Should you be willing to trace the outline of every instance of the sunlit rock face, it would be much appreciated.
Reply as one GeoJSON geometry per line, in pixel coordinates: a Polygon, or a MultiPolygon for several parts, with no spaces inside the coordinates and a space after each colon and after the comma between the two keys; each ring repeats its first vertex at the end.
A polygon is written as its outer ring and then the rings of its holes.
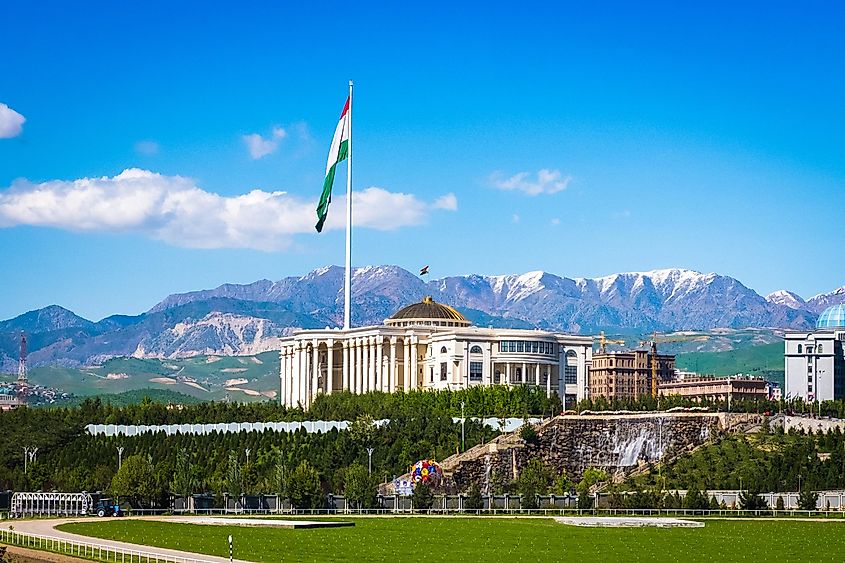
{"type": "Polygon", "coordinates": [[[611,474],[625,474],[645,464],[667,459],[703,444],[717,436],[722,428],[720,415],[713,413],[649,413],[645,414],[607,414],[560,416],[539,427],[537,444],[527,444],[517,439],[500,440],[485,447],[478,447],[476,456],[461,461],[454,467],[449,467],[450,482],[457,490],[463,490],[474,482],[483,490],[500,488],[514,479],[529,459],[538,457],[557,473],[563,470],[575,481],[579,480],[585,469],[592,467],[602,469],[611,474]]]}

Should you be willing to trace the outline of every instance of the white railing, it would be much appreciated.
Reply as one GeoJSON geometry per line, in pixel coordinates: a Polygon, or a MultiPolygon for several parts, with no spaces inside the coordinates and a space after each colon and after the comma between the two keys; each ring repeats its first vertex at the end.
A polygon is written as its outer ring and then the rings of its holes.
{"type": "Polygon", "coordinates": [[[86,542],[56,537],[4,529],[0,529],[0,543],[15,546],[41,550],[107,562],[134,563],[207,563],[209,559],[188,558],[147,551],[123,548],[90,542],[86,542]]]}

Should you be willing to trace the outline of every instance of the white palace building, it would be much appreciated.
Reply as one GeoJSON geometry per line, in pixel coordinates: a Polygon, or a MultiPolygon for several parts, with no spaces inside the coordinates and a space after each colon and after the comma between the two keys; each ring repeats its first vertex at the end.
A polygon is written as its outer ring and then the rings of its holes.
{"type": "Polygon", "coordinates": [[[300,330],[282,340],[280,398],[284,405],[308,407],[318,394],[344,390],[356,393],[373,391],[394,392],[422,389],[462,389],[476,385],[524,385],[543,387],[549,395],[557,392],[566,406],[585,397],[588,372],[592,359],[593,338],[537,330],[477,328],[455,309],[427,297],[421,302],[407,306],[385,320],[383,325],[348,329],[300,330]]]}

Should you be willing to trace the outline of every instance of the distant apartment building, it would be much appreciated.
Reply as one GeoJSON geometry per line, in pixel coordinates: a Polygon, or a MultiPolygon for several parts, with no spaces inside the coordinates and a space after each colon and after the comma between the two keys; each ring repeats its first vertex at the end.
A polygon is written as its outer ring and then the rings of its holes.
{"type": "Polygon", "coordinates": [[[603,397],[609,400],[616,399],[634,399],[652,395],[652,360],[656,359],[658,389],[660,382],[672,380],[675,370],[675,355],[657,354],[653,349],[640,349],[628,351],[593,354],[588,383],[588,396],[592,398],[603,397]]]}
{"type": "Polygon", "coordinates": [[[838,304],[826,309],[819,317],[815,331],[791,331],[784,334],[785,388],[786,399],[800,398],[807,401],[845,399],[845,304],[838,304]]]}
{"type": "Polygon", "coordinates": [[[769,383],[762,378],[746,376],[718,377],[684,373],[682,377],[672,380],[659,382],[659,394],[665,396],[674,395],[697,400],[716,400],[721,401],[750,399],[755,400],[765,400],[769,398],[769,383]]]}
{"type": "Polygon", "coordinates": [[[0,410],[10,410],[19,406],[20,405],[20,401],[15,390],[8,387],[0,387],[0,410]]]}

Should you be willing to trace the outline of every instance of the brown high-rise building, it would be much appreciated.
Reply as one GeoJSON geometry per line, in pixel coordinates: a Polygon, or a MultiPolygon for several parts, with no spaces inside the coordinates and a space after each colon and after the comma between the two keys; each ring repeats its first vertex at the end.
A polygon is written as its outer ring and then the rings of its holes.
{"type": "Polygon", "coordinates": [[[593,354],[588,383],[588,396],[593,399],[603,397],[609,399],[636,399],[640,397],[652,395],[652,358],[656,356],[658,383],[671,380],[675,370],[675,355],[656,354],[650,349],[640,349],[630,351],[593,354]]]}

